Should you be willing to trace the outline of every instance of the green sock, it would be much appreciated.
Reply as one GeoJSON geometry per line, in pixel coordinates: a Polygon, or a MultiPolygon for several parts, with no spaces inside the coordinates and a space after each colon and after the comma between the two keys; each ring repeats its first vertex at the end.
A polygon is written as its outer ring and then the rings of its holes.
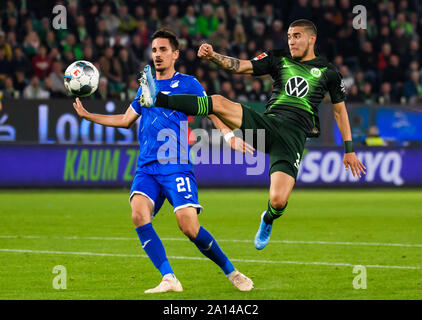
{"type": "Polygon", "coordinates": [[[286,204],[281,210],[277,210],[272,207],[270,201],[268,201],[268,208],[265,214],[263,219],[266,224],[272,224],[274,220],[282,216],[287,206],[287,202],[286,204]]]}
{"type": "Polygon", "coordinates": [[[200,97],[195,95],[180,94],[172,95],[166,95],[160,92],[156,95],[155,106],[158,107],[162,107],[171,109],[179,111],[184,113],[188,115],[207,115],[212,113],[213,106],[212,103],[212,98],[209,96],[200,97]]]}

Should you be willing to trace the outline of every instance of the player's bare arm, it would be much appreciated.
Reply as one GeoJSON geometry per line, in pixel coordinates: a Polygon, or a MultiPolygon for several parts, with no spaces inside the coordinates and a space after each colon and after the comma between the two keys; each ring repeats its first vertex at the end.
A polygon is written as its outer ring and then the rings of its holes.
{"type": "Polygon", "coordinates": [[[243,74],[252,74],[253,70],[252,63],[248,60],[243,60],[232,57],[225,56],[217,53],[213,50],[213,47],[209,44],[202,44],[198,51],[198,57],[204,59],[208,60],[213,62],[221,68],[228,71],[232,73],[243,74]]]}
{"type": "Polygon", "coordinates": [[[73,106],[80,117],[89,121],[97,123],[106,126],[116,127],[123,128],[130,128],[139,116],[130,106],[124,114],[112,115],[105,115],[90,113],[83,107],[82,103],[79,98],[76,98],[73,106]]]}
{"type": "Polygon", "coordinates": [[[248,153],[253,154],[255,150],[252,146],[247,143],[242,139],[234,135],[232,130],[221,121],[216,115],[212,114],[208,115],[208,117],[212,122],[215,127],[220,130],[220,131],[224,136],[225,139],[232,149],[244,153],[248,153]]]}
{"type": "MultiPolygon", "coordinates": [[[[344,101],[339,103],[333,104],[334,110],[334,116],[342,136],[343,141],[352,141],[350,125],[346,107],[344,101]]],[[[344,156],[344,161],[345,169],[347,170],[350,168],[352,171],[353,176],[361,177],[361,173],[366,174],[365,170],[366,168],[359,160],[354,152],[346,152],[344,156]]]]}

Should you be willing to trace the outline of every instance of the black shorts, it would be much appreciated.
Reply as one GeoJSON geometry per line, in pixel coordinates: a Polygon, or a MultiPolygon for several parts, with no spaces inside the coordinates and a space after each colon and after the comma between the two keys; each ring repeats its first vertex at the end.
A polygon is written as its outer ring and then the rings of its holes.
{"type": "Polygon", "coordinates": [[[253,144],[254,148],[266,153],[270,154],[270,167],[269,174],[278,171],[284,172],[296,179],[306,140],[306,132],[290,121],[276,115],[259,113],[249,108],[248,106],[242,105],[242,123],[240,128],[244,137],[248,137],[245,130],[253,129],[253,144]],[[264,129],[262,131],[265,137],[265,147],[263,148],[263,144],[257,143],[258,139],[258,129],[264,129]]]}

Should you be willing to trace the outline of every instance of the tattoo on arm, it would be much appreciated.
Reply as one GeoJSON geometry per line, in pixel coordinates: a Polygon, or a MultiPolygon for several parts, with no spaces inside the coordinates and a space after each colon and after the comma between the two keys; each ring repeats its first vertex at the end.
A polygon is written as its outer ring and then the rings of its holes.
{"type": "Polygon", "coordinates": [[[240,60],[239,59],[221,55],[222,54],[214,54],[216,55],[212,56],[210,60],[222,68],[231,72],[237,72],[239,69],[240,64],[240,60]]]}

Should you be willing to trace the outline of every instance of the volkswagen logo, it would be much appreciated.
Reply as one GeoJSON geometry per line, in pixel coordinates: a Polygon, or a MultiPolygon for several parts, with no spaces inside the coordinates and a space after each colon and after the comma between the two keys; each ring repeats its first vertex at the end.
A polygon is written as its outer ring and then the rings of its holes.
{"type": "Polygon", "coordinates": [[[306,96],[307,92],[308,92],[309,88],[308,82],[303,78],[299,76],[296,76],[289,78],[285,86],[285,90],[287,94],[291,96],[295,96],[301,98],[305,96],[306,96]]]}

